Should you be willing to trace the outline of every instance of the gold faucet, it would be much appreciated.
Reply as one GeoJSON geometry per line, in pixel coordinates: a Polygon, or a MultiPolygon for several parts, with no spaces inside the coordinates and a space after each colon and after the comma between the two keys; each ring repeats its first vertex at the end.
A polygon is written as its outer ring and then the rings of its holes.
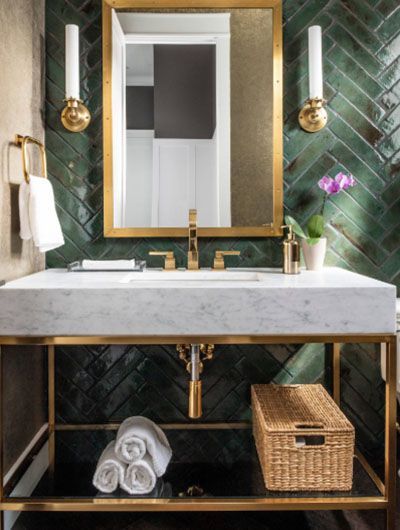
{"type": "Polygon", "coordinates": [[[188,270],[198,270],[199,268],[198,240],[197,237],[197,209],[189,209],[189,230],[188,253],[188,270]]]}
{"type": "Polygon", "coordinates": [[[167,270],[175,270],[176,268],[176,263],[173,251],[151,251],[150,250],[149,255],[154,256],[161,256],[165,258],[164,269],[167,270]]]}
{"type": "Polygon", "coordinates": [[[215,252],[215,256],[213,264],[213,268],[217,270],[225,270],[225,266],[224,257],[226,256],[230,256],[234,255],[236,256],[240,256],[240,251],[230,251],[216,250],[215,252]]]}

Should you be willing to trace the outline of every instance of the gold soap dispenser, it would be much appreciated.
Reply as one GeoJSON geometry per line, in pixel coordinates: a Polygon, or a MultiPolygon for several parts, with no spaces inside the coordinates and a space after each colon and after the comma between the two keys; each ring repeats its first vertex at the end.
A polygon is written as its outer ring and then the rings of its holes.
{"type": "Polygon", "coordinates": [[[292,225],[284,225],[280,228],[288,230],[286,237],[283,242],[283,274],[300,274],[300,246],[298,241],[296,240],[292,225]]]}

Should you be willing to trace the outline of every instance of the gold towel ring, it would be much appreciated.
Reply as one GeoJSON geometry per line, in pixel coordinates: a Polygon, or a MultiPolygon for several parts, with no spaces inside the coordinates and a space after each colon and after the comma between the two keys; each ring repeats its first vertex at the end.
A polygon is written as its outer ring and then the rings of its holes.
{"type": "Polygon", "coordinates": [[[17,134],[15,137],[15,143],[22,148],[22,155],[23,171],[24,177],[26,182],[29,183],[29,176],[30,174],[28,166],[28,161],[27,144],[32,143],[38,146],[40,150],[41,154],[43,177],[47,179],[47,166],[46,153],[44,145],[38,140],[32,137],[28,136],[24,136],[17,134]]]}

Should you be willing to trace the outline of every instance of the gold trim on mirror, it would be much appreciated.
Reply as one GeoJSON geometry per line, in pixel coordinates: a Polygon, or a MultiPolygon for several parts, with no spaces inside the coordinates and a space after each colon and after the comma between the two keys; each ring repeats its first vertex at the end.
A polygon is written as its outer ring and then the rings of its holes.
{"type": "Polygon", "coordinates": [[[264,8],[273,10],[273,81],[274,85],[273,96],[273,222],[260,226],[252,227],[242,226],[218,228],[216,227],[198,228],[197,233],[198,237],[269,237],[282,235],[281,225],[283,224],[283,73],[282,22],[282,0],[103,0],[103,142],[104,164],[104,237],[187,237],[187,228],[146,228],[114,228],[112,157],[112,62],[111,21],[112,9],[120,10],[127,9],[186,9],[190,8],[207,9],[264,8]]]}

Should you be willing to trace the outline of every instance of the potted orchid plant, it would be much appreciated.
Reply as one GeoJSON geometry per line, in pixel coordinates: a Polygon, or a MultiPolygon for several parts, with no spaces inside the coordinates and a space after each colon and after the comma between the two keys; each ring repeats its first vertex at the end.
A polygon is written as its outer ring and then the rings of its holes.
{"type": "Polygon", "coordinates": [[[326,203],[329,197],[336,195],[356,185],[356,181],[352,175],[347,175],[341,172],[333,178],[328,176],[322,177],[318,182],[319,188],[325,192],[320,213],[311,216],[304,231],[297,221],[290,216],[285,216],[285,223],[292,226],[293,232],[301,238],[302,250],[306,266],[308,270],[319,270],[323,267],[326,251],[326,246],[327,242],[326,237],[323,237],[325,226],[324,212],[326,203]]]}

